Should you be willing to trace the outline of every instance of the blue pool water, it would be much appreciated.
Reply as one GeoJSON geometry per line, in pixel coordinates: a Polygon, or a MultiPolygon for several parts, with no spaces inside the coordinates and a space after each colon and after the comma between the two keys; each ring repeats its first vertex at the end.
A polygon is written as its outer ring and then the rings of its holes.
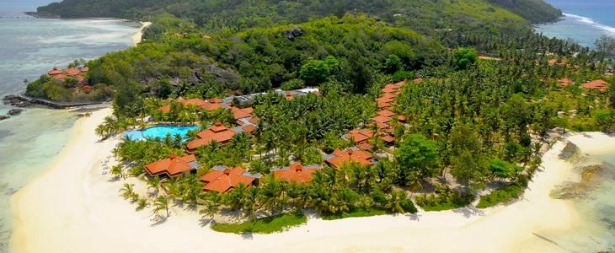
{"type": "Polygon", "coordinates": [[[173,137],[179,135],[185,139],[188,132],[194,130],[198,129],[198,126],[157,126],[153,127],[147,128],[146,129],[130,131],[123,134],[124,139],[136,140],[140,140],[160,138],[165,138],[169,133],[173,137]]]}

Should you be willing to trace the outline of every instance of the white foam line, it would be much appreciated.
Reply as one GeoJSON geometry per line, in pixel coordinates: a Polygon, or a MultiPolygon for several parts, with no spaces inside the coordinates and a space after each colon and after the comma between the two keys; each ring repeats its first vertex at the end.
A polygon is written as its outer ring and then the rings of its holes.
{"type": "Polygon", "coordinates": [[[576,19],[579,21],[590,25],[605,31],[611,34],[611,35],[615,35],[615,27],[613,27],[599,23],[588,17],[567,13],[563,13],[564,16],[576,19]]]}

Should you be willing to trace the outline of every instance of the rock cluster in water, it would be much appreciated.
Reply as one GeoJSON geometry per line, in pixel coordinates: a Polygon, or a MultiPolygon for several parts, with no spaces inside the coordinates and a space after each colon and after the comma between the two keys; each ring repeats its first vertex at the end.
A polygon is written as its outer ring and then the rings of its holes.
{"type": "Polygon", "coordinates": [[[590,165],[582,168],[581,177],[581,182],[568,182],[563,184],[559,186],[551,192],[550,197],[558,199],[574,199],[584,197],[594,189],[597,185],[600,177],[604,169],[604,165],[590,165]]]}

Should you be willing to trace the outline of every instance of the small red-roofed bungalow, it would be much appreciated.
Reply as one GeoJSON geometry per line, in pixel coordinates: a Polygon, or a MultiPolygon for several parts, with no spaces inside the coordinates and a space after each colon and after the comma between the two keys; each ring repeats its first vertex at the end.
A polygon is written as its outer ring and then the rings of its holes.
{"type": "Polygon", "coordinates": [[[157,161],[146,165],[145,170],[149,176],[155,177],[156,176],[162,176],[172,178],[184,175],[195,171],[201,165],[196,161],[196,157],[193,155],[182,156],[184,157],[174,156],[157,161]]]}
{"type": "Polygon", "coordinates": [[[388,134],[385,134],[380,137],[383,141],[384,142],[389,145],[394,143],[395,142],[395,138],[392,136],[388,134]]]}
{"type": "Polygon", "coordinates": [[[355,144],[367,143],[369,139],[373,137],[373,135],[374,135],[372,131],[368,129],[353,129],[346,135],[346,139],[353,140],[355,144]]]}
{"type": "Polygon", "coordinates": [[[240,128],[247,133],[251,133],[255,131],[258,128],[254,125],[251,124],[243,126],[240,128]]]}
{"type": "Polygon", "coordinates": [[[387,117],[392,117],[396,115],[395,113],[389,110],[385,110],[387,109],[383,110],[382,110],[377,113],[378,116],[387,117]]]}
{"type": "Polygon", "coordinates": [[[86,73],[84,72],[89,72],[89,67],[87,66],[83,66],[85,67],[82,67],[79,69],[80,71],[86,73]]]}
{"type": "Polygon", "coordinates": [[[318,165],[303,166],[301,163],[296,162],[286,167],[279,169],[272,169],[273,175],[275,179],[280,180],[297,183],[298,184],[302,184],[309,183],[312,179],[312,174],[317,171],[322,169],[322,166],[318,165]]]}
{"type": "Polygon", "coordinates": [[[231,110],[235,119],[239,120],[239,119],[252,117],[253,109],[252,107],[243,108],[243,109],[235,107],[231,107],[231,110]]]}
{"type": "Polygon", "coordinates": [[[51,76],[56,80],[64,80],[68,78],[65,74],[59,74],[51,76]]]}
{"type": "Polygon", "coordinates": [[[404,124],[407,120],[407,117],[404,115],[398,115],[397,118],[399,122],[404,122],[404,124]]]}
{"type": "Polygon", "coordinates": [[[55,66],[52,70],[48,71],[48,75],[53,76],[57,75],[64,74],[64,71],[60,69],[59,69],[56,67],[55,66]]]}
{"type": "Polygon", "coordinates": [[[379,108],[382,109],[387,109],[391,107],[393,103],[394,99],[384,97],[380,97],[382,98],[377,99],[377,103],[379,108]]]}
{"type": "Polygon", "coordinates": [[[585,89],[596,89],[601,91],[605,91],[608,89],[609,83],[603,80],[599,79],[600,80],[594,80],[583,84],[582,87],[585,89]]]}
{"type": "Polygon", "coordinates": [[[215,166],[211,171],[205,174],[198,179],[205,184],[203,188],[204,191],[209,191],[213,192],[224,193],[229,191],[235,188],[241,184],[244,184],[247,188],[258,184],[258,179],[262,176],[259,174],[251,174],[246,172],[244,168],[240,167],[232,168],[228,168],[224,166],[215,166]]]}
{"type": "Polygon", "coordinates": [[[212,142],[217,142],[221,144],[225,144],[229,142],[237,133],[231,129],[230,129],[223,125],[219,122],[216,122],[216,124],[208,129],[204,131],[199,132],[197,135],[197,139],[191,141],[187,143],[187,147],[189,151],[194,151],[200,147],[208,145],[212,142]]]}
{"type": "Polygon", "coordinates": [[[351,149],[343,150],[336,149],[333,153],[327,156],[326,162],[332,167],[336,169],[339,169],[346,163],[354,162],[364,166],[368,166],[373,165],[373,155],[369,152],[361,150],[355,150],[351,149]]]}
{"type": "Polygon", "coordinates": [[[167,113],[171,111],[171,105],[165,105],[160,108],[158,110],[162,112],[167,113]]]}
{"type": "Polygon", "coordinates": [[[75,68],[70,68],[65,70],[65,74],[68,76],[76,76],[80,74],[82,72],[79,69],[75,68]]]}
{"type": "Polygon", "coordinates": [[[391,120],[391,118],[382,116],[377,116],[372,119],[377,123],[382,124],[388,124],[391,120]]]}
{"type": "Polygon", "coordinates": [[[573,83],[572,82],[571,79],[567,78],[562,78],[557,81],[560,86],[564,86],[564,87],[568,86],[573,83]]]}
{"type": "Polygon", "coordinates": [[[256,117],[252,117],[249,121],[251,123],[255,125],[256,125],[260,122],[260,118],[256,117]]]}

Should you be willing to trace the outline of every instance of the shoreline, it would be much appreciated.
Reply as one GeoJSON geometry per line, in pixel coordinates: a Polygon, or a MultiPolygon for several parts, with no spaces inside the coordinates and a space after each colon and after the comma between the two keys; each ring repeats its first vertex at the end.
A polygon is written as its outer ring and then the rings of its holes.
{"type": "Polygon", "coordinates": [[[141,26],[139,30],[136,34],[134,34],[132,38],[133,40],[133,46],[137,46],[138,44],[142,42],[142,39],[144,31],[146,28],[152,25],[152,22],[141,22],[143,21],[139,22],[141,25],[141,26]]]}
{"type": "MultiPolygon", "coordinates": [[[[560,232],[572,230],[583,220],[570,200],[551,199],[548,194],[554,187],[566,181],[575,181],[579,177],[572,164],[558,157],[566,145],[566,141],[558,141],[543,157],[543,170],[536,172],[522,199],[508,205],[499,205],[485,210],[469,208],[438,212],[422,212],[417,215],[388,215],[327,221],[311,217],[306,224],[277,234],[243,236],[216,232],[200,224],[200,214],[173,206],[170,217],[166,222],[156,225],[152,224],[149,207],[142,211],[135,211],[135,206],[122,198],[118,191],[126,182],[137,183],[138,179],[111,181],[111,175],[102,175],[103,161],[108,160],[112,149],[120,141],[114,138],[100,142],[93,130],[112,110],[108,108],[94,112],[91,117],[78,119],[66,147],[46,171],[11,197],[13,220],[13,231],[9,245],[14,252],[201,252],[217,243],[216,252],[250,252],[281,251],[292,247],[300,252],[384,252],[399,251],[442,252],[476,252],[563,251],[565,243],[550,240],[560,232]],[[171,239],[174,243],[160,243],[161,238],[171,239]],[[454,239],[454,243],[441,244],[443,239],[454,239]]],[[[577,144],[583,153],[589,152],[585,148],[615,148],[615,143],[604,138],[614,138],[597,133],[579,133],[565,138],[577,144]]],[[[141,182],[135,188],[146,187],[141,182]]]]}

